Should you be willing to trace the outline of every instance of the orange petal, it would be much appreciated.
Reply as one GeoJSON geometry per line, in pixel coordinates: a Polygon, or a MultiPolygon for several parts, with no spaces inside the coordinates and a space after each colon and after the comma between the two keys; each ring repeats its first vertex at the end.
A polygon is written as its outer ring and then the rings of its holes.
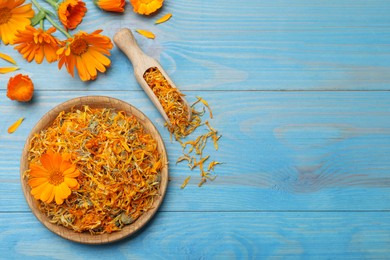
{"type": "Polygon", "coordinates": [[[22,122],[23,122],[24,118],[25,117],[23,117],[19,119],[13,124],[8,128],[8,133],[10,134],[16,131],[22,122]]]}
{"type": "Polygon", "coordinates": [[[35,187],[31,190],[31,194],[36,198],[34,199],[40,199],[41,194],[44,190],[46,187],[47,186],[51,184],[44,183],[40,185],[36,187],[35,187]]]}
{"type": "Polygon", "coordinates": [[[53,200],[54,196],[54,186],[50,184],[48,184],[42,192],[40,198],[43,202],[49,203],[53,200]]]}
{"type": "Polygon", "coordinates": [[[42,155],[40,159],[41,162],[44,168],[45,168],[49,171],[56,171],[57,169],[57,168],[53,162],[52,158],[53,156],[54,155],[50,152],[46,152],[48,153],[42,155]]]}
{"type": "Polygon", "coordinates": [[[169,20],[172,16],[172,15],[173,14],[169,13],[165,15],[159,19],[155,21],[155,24],[158,24],[163,23],[169,20]]]}
{"type": "Polygon", "coordinates": [[[65,172],[67,169],[72,167],[72,165],[68,160],[64,160],[64,158],[63,158],[60,165],[59,170],[61,172],[65,172]]]}
{"type": "Polygon", "coordinates": [[[3,74],[7,73],[12,72],[19,69],[18,67],[2,67],[4,68],[0,68],[0,73],[3,74]]]}
{"type": "Polygon", "coordinates": [[[60,170],[60,166],[61,166],[63,160],[60,154],[59,153],[55,153],[52,158],[52,161],[57,170],[60,170]]]}
{"type": "Polygon", "coordinates": [[[71,190],[70,189],[66,184],[65,182],[64,182],[59,185],[55,187],[55,200],[58,205],[62,204],[64,200],[65,199],[71,194],[71,190]]]}
{"type": "Polygon", "coordinates": [[[16,65],[16,62],[13,58],[6,54],[2,53],[0,53],[0,58],[1,58],[15,65],[16,65]]]}
{"type": "Polygon", "coordinates": [[[31,187],[36,187],[49,181],[48,180],[47,178],[39,177],[37,178],[32,178],[28,181],[28,185],[31,187]]]}
{"type": "Polygon", "coordinates": [[[80,175],[80,174],[79,170],[75,169],[75,167],[71,168],[70,169],[72,170],[67,169],[69,170],[67,170],[63,173],[64,175],[65,176],[70,178],[74,178],[80,175]]]}
{"type": "Polygon", "coordinates": [[[145,37],[152,39],[156,38],[155,37],[155,35],[151,32],[150,31],[137,29],[136,32],[137,32],[145,37]]]}
{"type": "Polygon", "coordinates": [[[76,179],[72,178],[65,177],[64,180],[64,181],[67,185],[67,186],[71,188],[75,188],[79,186],[79,184],[76,179]]]}
{"type": "Polygon", "coordinates": [[[30,174],[32,177],[41,178],[47,178],[48,174],[47,169],[39,165],[32,163],[30,165],[30,170],[31,168],[30,174]]]}

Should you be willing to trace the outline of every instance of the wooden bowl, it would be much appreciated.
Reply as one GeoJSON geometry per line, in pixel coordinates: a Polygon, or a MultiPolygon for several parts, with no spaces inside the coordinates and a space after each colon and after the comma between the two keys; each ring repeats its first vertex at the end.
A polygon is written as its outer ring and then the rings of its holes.
{"type": "Polygon", "coordinates": [[[166,192],[168,181],[168,166],[166,150],[162,139],[158,131],[149,119],[140,111],[131,105],[123,101],[114,98],[101,96],[88,96],[69,100],[57,106],[45,114],[35,126],[32,130],[27,139],[22,153],[20,170],[22,189],[28,204],[34,214],[43,225],[53,232],[66,239],[77,242],[87,244],[102,244],[117,241],[135,233],[148,223],[157,211],[162,202],[166,192]],[[73,108],[82,108],[85,104],[93,108],[112,108],[118,111],[123,111],[128,115],[134,115],[144,127],[153,137],[158,142],[158,150],[162,156],[164,165],[161,171],[160,192],[159,197],[155,200],[152,208],[140,216],[137,220],[118,231],[109,234],[93,235],[88,232],[78,233],[65,227],[50,223],[48,219],[38,208],[38,202],[30,193],[31,189],[27,183],[27,179],[22,176],[29,166],[28,157],[28,150],[31,139],[35,133],[39,133],[40,131],[49,127],[61,111],[69,111],[73,108]]]}

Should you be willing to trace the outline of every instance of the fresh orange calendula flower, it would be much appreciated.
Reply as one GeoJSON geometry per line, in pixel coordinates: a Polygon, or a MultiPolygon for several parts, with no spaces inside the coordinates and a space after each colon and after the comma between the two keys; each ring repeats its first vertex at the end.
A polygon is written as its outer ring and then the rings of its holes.
{"type": "Polygon", "coordinates": [[[133,7],[134,12],[138,13],[139,14],[148,15],[153,13],[162,7],[164,0],[130,0],[133,7]]]}
{"type": "Polygon", "coordinates": [[[83,81],[94,80],[97,75],[97,71],[104,73],[106,71],[106,67],[110,66],[111,62],[109,58],[105,55],[110,55],[109,49],[112,49],[113,45],[109,37],[100,34],[101,30],[97,30],[90,34],[81,31],[66,41],[65,46],[61,47],[57,52],[59,56],[59,62],[58,66],[60,70],[65,63],[68,72],[74,77],[74,69],[76,66],[80,79],[83,81]]]}
{"type": "Polygon", "coordinates": [[[80,186],[75,178],[80,175],[80,173],[76,166],[70,162],[70,155],[63,155],[49,151],[41,156],[40,161],[42,165],[31,163],[28,184],[31,188],[31,193],[35,199],[48,203],[52,202],[54,199],[57,204],[62,204],[64,200],[71,195],[71,189],[76,189],[80,186]]]}
{"type": "Polygon", "coordinates": [[[15,38],[15,34],[16,34],[18,30],[23,30],[26,26],[30,24],[30,18],[34,17],[34,12],[32,8],[32,4],[21,5],[26,1],[22,0],[0,0],[0,38],[4,44],[8,45],[9,44],[13,44],[15,38]]]}
{"type": "Polygon", "coordinates": [[[59,19],[66,29],[75,29],[81,22],[84,16],[87,11],[86,5],[83,1],[77,0],[64,0],[63,2],[59,4],[58,11],[58,13],[59,19]]]}
{"type": "Polygon", "coordinates": [[[14,43],[18,45],[14,48],[17,50],[23,55],[23,58],[30,62],[34,59],[38,64],[42,63],[44,57],[50,63],[58,60],[58,56],[56,52],[60,46],[61,41],[51,35],[57,30],[53,27],[45,31],[40,28],[37,29],[31,26],[27,26],[24,31],[19,31],[16,35],[17,37],[14,43]]]}
{"type": "Polygon", "coordinates": [[[97,5],[100,9],[111,12],[124,12],[125,0],[94,0],[95,5],[97,5]]]}
{"type": "Polygon", "coordinates": [[[34,90],[34,86],[32,81],[31,80],[28,75],[17,74],[16,76],[10,78],[8,82],[7,91],[7,97],[11,99],[12,100],[16,100],[22,102],[26,102],[30,101],[33,95],[34,90]]]}

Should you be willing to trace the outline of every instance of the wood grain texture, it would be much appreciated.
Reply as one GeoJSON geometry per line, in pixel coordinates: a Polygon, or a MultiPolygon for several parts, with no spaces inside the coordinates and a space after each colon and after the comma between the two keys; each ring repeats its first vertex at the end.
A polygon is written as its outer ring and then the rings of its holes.
{"type": "MultiPolygon", "coordinates": [[[[88,1],[89,11],[79,29],[90,32],[96,29],[96,20],[106,36],[111,37],[123,27],[150,30],[157,35],[155,40],[146,39],[139,35],[135,35],[142,49],[150,56],[158,60],[180,89],[193,90],[389,90],[390,72],[390,48],[388,41],[390,34],[390,3],[386,0],[368,1],[364,0],[320,1],[299,0],[294,2],[286,1],[251,1],[243,5],[238,1],[199,1],[192,3],[183,0],[166,3],[161,13],[172,12],[173,16],[169,22],[155,26],[153,20],[134,14],[129,7],[123,15],[102,13],[88,1]]],[[[78,78],[72,79],[65,70],[58,71],[56,64],[45,65],[45,69],[37,69],[35,63],[27,64],[11,46],[0,46],[0,51],[12,55],[21,68],[20,72],[32,76],[38,89],[55,90],[75,90],[92,85],[94,90],[116,90],[139,89],[138,85],[130,86],[124,83],[134,78],[131,64],[116,46],[112,51],[112,66],[106,74],[99,76],[95,83],[82,83],[78,78]]],[[[0,90],[5,88],[8,76],[0,75],[0,90]]]]}
{"type": "MultiPolygon", "coordinates": [[[[207,150],[215,160],[225,163],[216,167],[215,173],[219,175],[214,182],[210,182],[200,189],[197,186],[200,177],[197,171],[190,171],[184,163],[175,165],[178,157],[182,155],[181,146],[176,142],[171,142],[169,134],[163,126],[164,121],[143,92],[119,92],[110,92],[110,95],[131,103],[145,113],[154,123],[161,134],[166,145],[171,175],[170,190],[162,207],[163,211],[206,210],[388,210],[390,199],[389,193],[390,183],[389,175],[390,167],[388,156],[390,149],[390,111],[390,92],[235,92],[233,96],[228,92],[186,92],[187,98],[194,102],[195,96],[202,95],[210,104],[216,117],[209,122],[222,134],[219,152],[214,152],[211,146],[207,150]],[[193,177],[185,190],[180,190],[180,185],[189,174],[193,177]],[[206,191],[207,199],[199,200],[206,191]]],[[[25,109],[24,105],[19,107],[2,97],[0,113],[4,115],[0,133],[2,161],[3,166],[0,170],[0,189],[5,191],[11,187],[17,192],[19,186],[18,175],[20,152],[29,131],[42,115],[59,103],[78,96],[86,95],[91,92],[39,92],[36,102],[25,109]],[[6,134],[6,128],[14,119],[23,116],[27,119],[13,135],[6,134]],[[13,110],[13,114],[6,112],[13,110]]],[[[10,203],[10,197],[0,197],[0,204],[3,210],[25,210],[24,205],[17,202],[23,199],[22,195],[13,193],[16,202],[10,203]]],[[[98,95],[106,92],[93,91],[98,95]]]]}
{"type": "Polygon", "coordinates": [[[185,164],[174,164],[182,152],[179,144],[170,140],[169,134],[163,126],[164,121],[135,79],[132,65],[116,46],[111,51],[112,66],[93,82],[81,82],[77,77],[72,79],[64,69],[59,71],[56,64],[27,63],[11,46],[0,45],[0,51],[13,56],[21,70],[0,76],[0,259],[88,259],[92,258],[109,259],[232,259],[390,259],[390,163],[388,159],[390,152],[390,2],[386,0],[332,0],[324,1],[302,0],[291,1],[281,0],[247,1],[174,1],[166,0],[162,9],[156,16],[146,17],[134,14],[129,3],[123,15],[100,12],[91,1],[85,1],[89,9],[79,29],[90,32],[100,27],[111,39],[122,27],[151,30],[156,36],[153,41],[135,33],[135,38],[144,52],[159,62],[179,89],[183,90],[190,104],[200,95],[211,104],[215,118],[209,122],[223,135],[218,152],[209,147],[206,152],[223,164],[216,166],[217,179],[198,189],[199,173],[190,171],[185,164]],[[106,95],[127,101],[145,113],[157,127],[165,143],[169,159],[170,179],[166,196],[155,218],[136,236],[117,243],[96,247],[69,242],[50,232],[33,216],[23,196],[19,178],[20,156],[28,133],[46,112],[63,101],[85,95],[106,95]],[[8,78],[17,73],[28,74],[34,81],[36,93],[31,104],[15,103],[5,97],[8,78]],[[25,120],[17,131],[11,135],[6,130],[14,121],[23,116],[25,120]],[[154,26],[154,21],[166,13],[174,14],[169,22],[154,26]],[[184,191],[179,187],[189,174],[192,178],[184,191]]]}
{"type": "Polygon", "coordinates": [[[153,220],[138,236],[120,241],[113,244],[95,246],[76,244],[52,235],[50,231],[43,228],[30,213],[14,213],[1,216],[4,221],[0,223],[0,258],[67,259],[88,259],[93,258],[110,259],[114,256],[121,259],[284,259],[288,258],[343,259],[387,259],[389,254],[390,234],[390,219],[388,213],[370,212],[329,212],[325,213],[307,212],[272,213],[256,212],[214,212],[206,214],[199,212],[186,212],[168,213],[164,212],[157,215],[153,220]],[[16,222],[20,225],[14,226],[10,224],[16,222]]]}

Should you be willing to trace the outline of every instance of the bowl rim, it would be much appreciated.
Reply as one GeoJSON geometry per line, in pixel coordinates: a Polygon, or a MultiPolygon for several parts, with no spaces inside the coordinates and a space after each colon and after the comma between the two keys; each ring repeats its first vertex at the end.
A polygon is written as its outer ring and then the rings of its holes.
{"type": "Polygon", "coordinates": [[[168,158],[164,142],[158,130],[149,118],[142,112],[131,104],[119,99],[107,96],[100,96],[90,95],[70,99],[57,105],[42,116],[32,129],[26,139],[23,149],[20,162],[20,179],[23,193],[28,205],[35,216],[46,228],[58,235],[66,239],[84,244],[103,244],[115,242],[133,235],[139,231],[153,218],[164,199],[167,190],[169,174],[168,171],[168,158]],[[52,122],[58,115],[61,111],[68,111],[73,108],[80,108],[87,105],[93,108],[112,108],[116,110],[125,111],[127,116],[134,115],[137,119],[158,143],[158,149],[162,155],[163,167],[161,171],[160,186],[160,193],[158,197],[153,203],[152,208],[145,212],[134,222],[123,227],[120,231],[116,231],[109,234],[105,233],[103,234],[93,235],[88,232],[78,233],[71,229],[55,224],[49,222],[48,219],[37,207],[38,203],[30,193],[31,189],[27,184],[27,180],[24,176],[24,172],[28,169],[28,162],[27,158],[30,141],[34,134],[50,126],[52,122]]]}

